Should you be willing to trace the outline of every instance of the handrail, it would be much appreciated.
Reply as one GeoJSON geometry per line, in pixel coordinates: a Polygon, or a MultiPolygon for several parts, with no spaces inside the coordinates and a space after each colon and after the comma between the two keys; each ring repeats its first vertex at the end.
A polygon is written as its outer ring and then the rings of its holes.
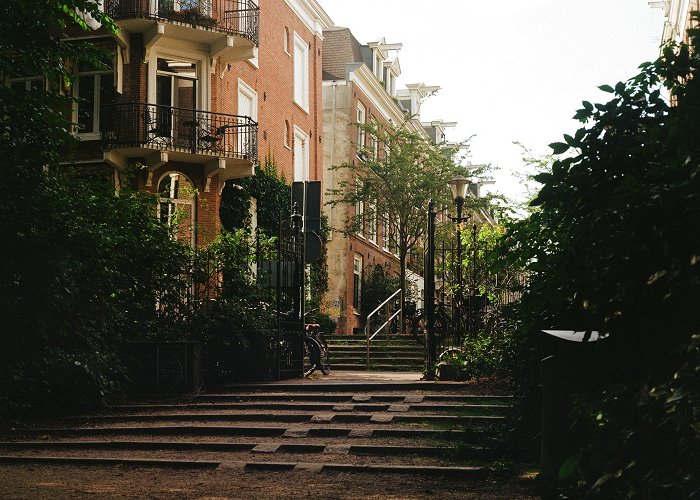
{"type": "Polygon", "coordinates": [[[370,343],[379,332],[384,328],[399,314],[403,307],[403,305],[390,317],[370,336],[371,324],[371,318],[397,296],[402,290],[399,288],[378,306],[367,316],[365,328],[366,340],[367,369],[369,369],[370,361],[370,343]]]}
{"type": "Polygon", "coordinates": [[[402,308],[399,308],[392,316],[379,327],[369,339],[370,341],[374,339],[387,324],[388,324],[401,312],[402,308]]]}

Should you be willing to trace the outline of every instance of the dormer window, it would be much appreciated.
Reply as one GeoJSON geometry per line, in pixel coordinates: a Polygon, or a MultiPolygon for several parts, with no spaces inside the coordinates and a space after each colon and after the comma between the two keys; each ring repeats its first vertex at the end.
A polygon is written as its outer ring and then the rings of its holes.
{"type": "Polygon", "coordinates": [[[378,51],[375,51],[374,64],[374,73],[377,78],[381,81],[383,81],[383,61],[378,51]]]}

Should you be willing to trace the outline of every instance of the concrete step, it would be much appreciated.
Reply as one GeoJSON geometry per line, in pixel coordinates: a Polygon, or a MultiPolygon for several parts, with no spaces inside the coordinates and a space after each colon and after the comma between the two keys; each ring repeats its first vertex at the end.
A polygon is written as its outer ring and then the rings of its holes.
{"type": "MultiPolygon", "coordinates": [[[[406,372],[416,371],[417,370],[422,369],[422,365],[412,364],[395,364],[391,365],[385,364],[374,364],[371,359],[369,371],[383,371],[406,372]]],[[[366,363],[358,364],[360,363],[348,363],[334,362],[333,366],[337,369],[352,371],[367,371],[366,363]]]]}
{"type": "Polygon", "coordinates": [[[80,417],[74,417],[66,420],[86,425],[91,425],[95,423],[174,422],[188,423],[193,422],[264,422],[287,423],[311,423],[315,422],[332,423],[364,423],[375,424],[408,423],[431,425],[470,425],[502,423],[504,417],[492,415],[449,415],[427,414],[406,414],[406,405],[394,405],[397,407],[385,413],[362,413],[354,411],[326,413],[288,413],[284,412],[268,413],[192,413],[138,414],[96,415],[88,418],[80,417]]]}
{"type": "MultiPolygon", "coordinates": [[[[233,392],[236,396],[247,397],[247,392],[266,391],[272,391],[283,393],[307,393],[311,392],[324,393],[352,393],[356,394],[365,393],[403,392],[420,391],[434,393],[445,392],[460,393],[464,394],[469,388],[460,382],[410,381],[391,381],[387,382],[377,381],[359,381],[337,382],[321,380],[300,380],[284,382],[268,382],[224,385],[218,388],[218,394],[230,397],[233,392]]],[[[204,398],[216,398],[217,392],[200,396],[204,398]]],[[[415,379],[420,378],[420,373],[416,373],[415,379]]]]}
{"type": "Polygon", "coordinates": [[[95,465],[126,465],[140,467],[184,468],[200,469],[233,468],[242,468],[247,470],[268,471],[279,471],[333,472],[374,474],[405,474],[417,476],[431,476],[454,477],[462,479],[483,479],[490,473],[490,469],[486,467],[436,466],[406,465],[373,465],[315,462],[261,462],[181,460],[167,459],[142,459],[123,457],[100,457],[31,456],[14,456],[2,455],[0,459],[1,464],[28,464],[95,465]]]}
{"type": "MultiPolygon", "coordinates": [[[[314,402],[244,402],[222,403],[195,403],[156,405],[125,405],[108,407],[107,411],[114,413],[142,412],[193,411],[247,410],[298,411],[330,412],[339,411],[379,412],[388,411],[397,403],[368,403],[352,402],[351,398],[349,404],[314,402]]],[[[468,411],[474,414],[500,414],[509,407],[505,405],[487,404],[475,404],[423,403],[404,403],[400,400],[409,412],[449,412],[463,414],[468,411]]]]}
{"type": "MultiPolygon", "coordinates": [[[[424,350],[422,346],[416,345],[396,345],[396,346],[372,343],[371,346],[371,351],[379,351],[383,352],[388,350],[398,352],[423,352],[424,350]]],[[[329,344],[329,348],[332,347],[337,351],[362,351],[366,352],[366,344],[361,344],[357,345],[353,344],[329,344]]]]}
{"type": "MultiPolygon", "coordinates": [[[[323,391],[321,392],[295,392],[291,394],[284,392],[221,393],[211,393],[199,395],[191,400],[195,404],[209,404],[225,402],[232,403],[238,402],[293,401],[306,401],[335,403],[336,402],[366,402],[389,403],[398,402],[413,403],[428,402],[438,402],[459,405],[497,405],[510,406],[513,400],[512,396],[487,395],[450,394],[441,392],[435,393],[412,394],[407,392],[388,394],[381,391],[359,394],[344,392],[335,393],[323,391]]],[[[138,407],[143,405],[130,405],[138,407]]]]}
{"type": "MultiPolygon", "coordinates": [[[[328,443],[314,444],[279,442],[266,442],[260,441],[235,443],[227,442],[127,440],[117,441],[111,440],[64,440],[60,441],[0,441],[0,450],[23,451],[52,450],[87,450],[110,451],[116,450],[139,451],[157,451],[161,450],[178,451],[239,452],[263,450],[267,453],[302,453],[306,454],[331,453],[366,456],[405,457],[405,456],[444,457],[450,454],[450,448],[435,446],[408,446],[352,444],[340,445],[328,443]]],[[[492,449],[482,446],[471,446],[468,451],[475,458],[486,458],[492,454],[492,449]]]]}

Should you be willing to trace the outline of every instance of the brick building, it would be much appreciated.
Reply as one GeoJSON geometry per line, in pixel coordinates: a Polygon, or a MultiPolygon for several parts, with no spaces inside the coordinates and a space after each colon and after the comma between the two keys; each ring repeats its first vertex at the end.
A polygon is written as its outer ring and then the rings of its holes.
{"type": "MultiPolygon", "coordinates": [[[[383,39],[363,45],[358,42],[348,28],[333,27],[324,31],[323,86],[323,162],[325,166],[323,181],[324,189],[335,188],[352,174],[349,170],[334,170],[329,167],[345,163],[352,164],[362,147],[372,147],[367,136],[356,124],[374,121],[391,126],[405,125],[409,130],[430,141],[430,137],[418,119],[419,103],[438,88],[419,84],[411,85],[397,93],[396,83],[401,71],[396,54],[402,45],[388,43],[383,39]]],[[[374,214],[355,234],[345,234],[335,229],[328,244],[329,290],[324,299],[323,310],[338,322],[337,333],[358,333],[362,327],[361,312],[361,285],[364,273],[373,265],[384,265],[397,273],[399,265],[397,254],[389,234],[389,226],[374,214]]],[[[354,207],[344,205],[326,206],[325,213],[332,229],[344,228],[347,220],[364,211],[365,207],[361,203],[354,207]]]]}
{"type": "MultiPolygon", "coordinates": [[[[89,34],[77,28],[67,34],[77,41],[89,41],[106,49],[112,56],[107,70],[80,66],[73,68],[76,77],[73,87],[64,89],[80,99],[71,111],[81,143],[76,160],[79,165],[109,179],[119,190],[125,181],[133,183],[139,190],[159,194],[158,216],[169,225],[177,221],[178,238],[197,246],[210,242],[221,231],[218,210],[226,181],[253,175],[257,161],[270,155],[287,180],[321,178],[321,65],[323,30],[333,23],[315,0],[259,0],[219,0],[104,0],[100,3],[121,29],[117,35],[110,34],[91,18],[85,19],[93,29],[89,34]]],[[[27,88],[42,84],[41,80],[19,79],[10,81],[11,86],[27,88]]]]}

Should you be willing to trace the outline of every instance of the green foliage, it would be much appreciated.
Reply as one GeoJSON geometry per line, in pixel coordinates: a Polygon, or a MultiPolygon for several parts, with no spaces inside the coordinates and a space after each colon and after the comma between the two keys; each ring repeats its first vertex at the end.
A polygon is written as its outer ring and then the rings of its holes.
{"type": "Polygon", "coordinates": [[[208,307],[200,309],[191,317],[192,333],[190,339],[201,341],[203,346],[202,365],[202,376],[207,387],[234,382],[270,380],[272,375],[272,358],[270,350],[273,338],[269,313],[261,308],[259,300],[248,300],[239,293],[237,297],[221,298],[211,303],[208,307]]]}
{"type": "Polygon", "coordinates": [[[700,493],[700,477],[695,466],[700,455],[700,430],[698,426],[697,346],[694,339],[700,324],[700,256],[700,204],[696,203],[700,185],[700,44],[695,30],[692,35],[692,47],[667,46],[658,61],[641,65],[639,75],[626,82],[600,88],[611,96],[610,102],[594,105],[585,101],[574,117],[585,125],[562,142],[550,145],[555,154],[569,153],[553,162],[551,170],[535,177],[543,186],[532,204],[536,208],[527,219],[511,224],[502,253],[508,264],[525,268],[530,279],[519,308],[520,357],[539,348],[536,332],[547,328],[609,331],[606,349],[614,352],[619,360],[611,377],[589,396],[588,411],[579,411],[578,416],[591,431],[593,437],[570,484],[584,494],[601,497],[685,498],[700,493]],[[670,107],[658,86],[665,85],[676,105],[670,107]]]}
{"type": "MultiPolygon", "coordinates": [[[[356,124],[364,133],[370,146],[359,149],[357,161],[330,167],[338,172],[339,183],[327,192],[328,204],[348,209],[344,228],[337,228],[349,234],[365,228],[366,220],[375,218],[379,227],[387,223],[391,237],[389,247],[397,249],[400,265],[400,283],[405,283],[407,260],[409,250],[415,247],[424,238],[427,226],[426,214],[429,201],[434,200],[439,207],[452,204],[447,182],[459,171],[452,159],[456,149],[433,144],[403,127],[393,129],[375,123],[365,124],[356,124]],[[364,207],[364,214],[359,214],[350,208],[361,202],[364,207]]],[[[402,287],[401,300],[405,299],[406,288],[402,287]]],[[[474,201],[470,198],[466,203],[474,201]]]]}
{"type": "Polygon", "coordinates": [[[481,377],[498,377],[505,381],[510,379],[508,359],[513,345],[513,337],[511,332],[507,331],[482,331],[469,335],[463,342],[462,349],[449,349],[440,355],[439,365],[449,365],[457,380],[469,380],[481,377]]]}
{"type": "Polygon", "coordinates": [[[361,312],[363,321],[366,321],[366,316],[370,313],[400,287],[400,280],[398,276],[391,275],[389,270],[383,266],[377,264],[371,266],[362,273],[363,279],[361,290],[362,294],[361,301],[361,312]]]}
{"type": "Polygon", "coordinates": [[[0,314],[2,318],[3,345],[0,366],[3,378],[16,382],[4,385],[0,401],[0,412],[24,408],[49,408],[64,405],[76,408],[83,404],[94,404],[119,384],[122,372],[114,349],[122,339],[135,335],[141,324],[155,320],[155,290],[169,287],[177,272],[178,255],[183,255],[182,247],[170,239],[167,229],[154,218],[154,201],[151,197],[126,191],[115,197],[111,186],[52,171],[44,174],[38,183],[21,195],[8,189],[12,184],[2,183],[0,193],[5,201],[0,209],[0,228],[5,242],[0,249],[0,314]]]}
{"type": "Polygon", "coordinates": [[[258,227],[268,234],[277,234],[280,219],[285,219],[290,216],[290,204],[291,194],[290,187],[284,178],[279,176],[276,162],[272,156],[267,155],[264,164],[257,169],[254,177],[239,179],[234,183],[228,182],[223,191],[220,210],[220,216],[223,227],[229,230],[250,226],[250,201],[252,197],[258,200],[257,207],[257,217],[258,227]]]}
{"type": "MultiPolygon", "coordinates": [[[[321,214],[321,226],[318,235],[321,241],[321,249],[320,256],[318,260],[309,265],[309,285],[310,299],[306,306],[306,310],[315,309],[320,309],[324,294],[328,291],[327,243],[329,234],[328,220],[325,214],[321,214]]],[[[335,325],[332,330],[322,330],[331,333],[335,331],[335,325]]],[[[326,325],[328,328],[331,324],[326,321],[326,325]]],[[[329,317],[327,321],[332,321],[329,317]]]]}

